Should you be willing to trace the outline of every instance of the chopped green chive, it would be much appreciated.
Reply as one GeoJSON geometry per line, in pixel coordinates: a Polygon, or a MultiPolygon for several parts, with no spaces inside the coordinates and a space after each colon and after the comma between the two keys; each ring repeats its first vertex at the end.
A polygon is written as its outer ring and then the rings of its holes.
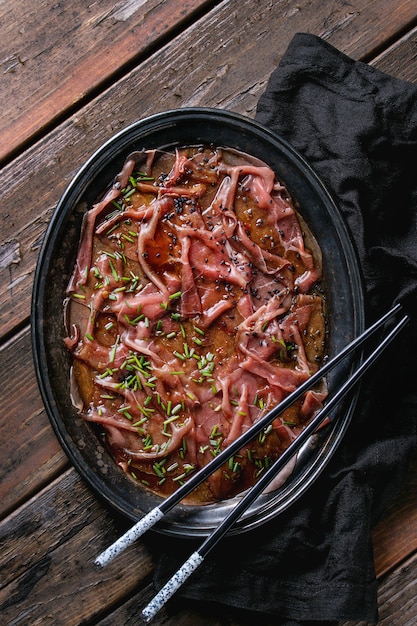
{"type": "Polygon", "coordinates": [[[120,280],[117,272],[111,259],[109,257],[108,260],[110,266],[111,272],[115,281],[117,282],[120,280]]]}
{"type": "Polygon", "coordinates": [[[117,347],[119,343],[120,339],[120,335],[117,335],[116,340],[111,350],[109,360],[110,363],[113,363],[115,359],[117,347]]]}

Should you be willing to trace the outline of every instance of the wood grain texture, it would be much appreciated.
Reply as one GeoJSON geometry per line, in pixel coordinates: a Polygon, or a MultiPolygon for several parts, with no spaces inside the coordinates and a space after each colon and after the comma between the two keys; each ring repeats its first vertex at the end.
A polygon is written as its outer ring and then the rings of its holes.
{"type": "Polygon", "coordinates": [[[21,324],[29,314],[33,275],[41,241],[57,201],[77,169],[101,144],[127,125],[150,114],[167,109],[188,106],[215,106],[232,110],[253,117],[258,99],[290,40],[297,31],[308,31],[321,35],[354,57],[362,57],[404,28],[412,13],[410,2],[403,0],[355,0],[347,5],[343,0],[335,0],[331,14],[323,20],[321,0],[302,0],[296,4],[290,0],[275,3],[262,0],[233,0],[220,4],[216,10],[205,15],[184,33],[150,57],[113,86],[55,129],[43,140],[28,150],[3,170],[0,186],[0,197],[5,218],[0,234],[0,336],[10,332],[16,324],[21,324]]]}
{"type": "MultiPolygon", "coordinates": [[[[59,196],[82,162],[105,140],[134,120],[164,109],[195,105],[218,106],[254,116],[257,100],[293,35],[300,30],[318,34],[353,57],[369,61],[390,74],[417,82],[416,29],[399,38],[416,18],[415,0],[334,0],[325,14],[322,0],[223,0],[212,13],[207,8],[216,2],[139,0],[65,3],[39,0],[35,12],[30,4],[15,0],[12,4],[0,3],[0,17],[5,39],[1,43],[4,81],[16,112],[17,124],[26,125],[26,135],[17,129],[12,138],[18,147],[48,126],[50,133],[3,169],[0,185],[3,222],[0,231],[0,364],[4,396],[0,412],[0,518],[7,515],[0,524],[0,622],[15,625],[51,624],[69,626],[81,623],[100,626],[141,624],[140,611],[154,593],[150,581],[153,565],[146,541],[138,542],[99,575],[92,564],[95,556],[123,532],[128,522],[101,504],[68,464],[44,412],[31,360],[29,326],[22,327],[29,315],[33,273],[40,245],[59,196]],[[187,17],[178,14],[185,7],[188,12],[203,8],[199,19],[183,33],[152,54],[152,50],[187,17]],[[115,71],[122,78],[94,98],[115,71]],[[76,113],[52,129],[58,115],[76,109],[76,113]],[[22,16],[17,33],[11,14],[22,16]],[[146,29],[139,15],[154,6],[146,19],[146,29]],[[170,23],[168,9],[173,7],[178,12],[170,23]]],[[[416,623],[417,533],[417,463],[415,459],[407,485],[374,531],[375,557],[379,580],[380,626],[412,626],[416,623]]],[[[174,603],[156,617],[154,626],[248,626],[254,622],[240,613],[224,611],[221,616],[174,603]]],[[[0,111],[9,114],[8,100],[0,111]]],[[[342,626],[365,626],[351,621],[342,626]]]]}
{"type": "MultiPolygon", "coordinates": [[[[382,581],[379,587],[379,596],[378,598],[379,612],[378,626],[414,626],[416,622],[417,582],[417,553],[414,553],[411,557],[382,581]]],[[[348,621],[340,624],[339,626],[369,626],[366,622],[360,622],[348,621]]]]}
{"type": "Polygon", "coordinates": [[[409,32],[385,50],[374,59],[373,64],[382,71],[390,75],[395,76],[400,79],[412,82],[416,82],[416,69],[417,39],[417,27],[409,31],[409,32]]]}
{"type": "Polygon", "coordinates": [[[378,577],[381,578],[406,558],[412,552],[417,552],[417,452],[411,464],[407,482],[397,497],[391,504],[383,518],[377,525],[373,533],[375,567],[378,577]]]}
{"type": "Polygon", "coordinates": [[[130,594],[146,582],[153,566],[150,555],[143,542],[132,546],[104,569],[98,569],[94,564],[94,558],[125,529],[122,523],[114,519],[89,492],[72,468],[35,498],[7,518],[0,526],[0,614],[2,623],[22,626],[51,623],[55,626],[75,626],[93,618],[104,614],[123,597],[130,594]]]}
{"type": "Polygon", "coordinates": [[[38,388],[31,356],[30,333],[27,327],[0,348],[0,376],[3,387],[2,400],[0,407],[0,519],[19,504],[38,490],[66,467],[68,462],[53,432],[45,412],[38,388]],[[21,366],[24,358],[24,367],[21,366]]]}
{"type": "Polygon", "coordinates": [[[14,0],[13,3],[0,2],[0,21],[2,32],[0,43],[0,65],[2,69],[2,88],[0,92],[0,162],[8,157],[27,141],[69,110],[84,100],[101,85],[136,59],[143,57],[163,38],[169,37],[172,30],[176,32],[197,12],[208,8],[214,3],[207,0],[164,0],[123,0],[116,3],[112,0],[100,0],[100,2],[37,0],[36,6],[23,0],[14,0]]]}

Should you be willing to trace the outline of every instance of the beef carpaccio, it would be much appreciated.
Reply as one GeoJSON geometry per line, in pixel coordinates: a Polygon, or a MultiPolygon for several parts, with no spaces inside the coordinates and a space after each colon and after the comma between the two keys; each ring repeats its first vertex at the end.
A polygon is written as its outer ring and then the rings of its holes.
{"type": "MultiPolygon", "coordinates": [[[[73,401],[84,419],[93,423],[117,463],[133,480],[163,496],[170,493],[318,369],[325,355],[325,298],[319,284],[321,273],[320,251],[297,213],[290,195],[269,167],[253,157],[228,148],[191,146],[166,151],[156,149],[129,154],[112,187],[85,213],[74,272],[68,285],[65,307],[68,336],[64,342],[74,358],[71,369],[73,401]]],[[[324,384],[306,394],[196,490],[188,502],[207,503],[230,497],[248,488],[285,449],[320,407],[326,393],[324,384]]]]}

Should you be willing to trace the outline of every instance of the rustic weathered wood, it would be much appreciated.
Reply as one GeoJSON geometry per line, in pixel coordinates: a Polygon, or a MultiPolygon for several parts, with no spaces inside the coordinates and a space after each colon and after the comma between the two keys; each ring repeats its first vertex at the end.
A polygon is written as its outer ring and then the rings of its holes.
{"type": "Polygon", "coordinates": [[[380,579],[395,566],[402,562],[410,553],[417,550],[417,453],[411,465],[406,485],[398,496],[392,503],[383,518],[375,528],[373,535],[375,566],[377,574],[380,579]]]}
{"type": "Polygon", "coordinates": [[[9,511],[13,510],[18,504],[38,490],[66,467],[67,460],[52,430],[44,410],[35,376],[31,354],[29,329],[27,327],[0,348],[0,377],[3,387],[2,400],[0,407],[0,519],[9,511]]]}
{"type": "Polygon", "coordinates": [[[415,63],[416,55],[417,27],[408,32],[405,36],[398,40],[389,48],[385,50],[373,60],[372,64],[382,71],[390,75],[395,76],[403,80],[414,82],[417,80],[415,63]]]}
{"type": "MultiPolygon", "coordinates": [[[[52,623],[58,626],[71,626],[92,620],[100,625],[140,623],[140,611],[155,593],[149,579],[153,566],[149,551],[144,540],[135,544],[104,569],[98,569],[92,564],[98,553],[126,529],[126,520],[112,514],[97,501],[74,470],[70,469],[34,498],[18,509],[0,524],[0,615],[3,623],[18,625],[52,623]],[[128,600],[118,607],[123,597],[128,600]]],[[[183,626],[213,626],[227,623],[205,614],[188,608],[179,612],[175,609],[171,617],[165,609],[154,619],[155,626],[174,626],[180,622],[183,626]]],[[[239,623],[228,621],[229,626],[239,623]]]]}
{"type": "Polygon", "coordinates": [[[380,587],[379,594],[380,620],[380,626],[407,625],[412,625],[416,620],[417,584],[417,552],[412,557],[405,562],[388,577],[383,582],[380,587]]]}
{"type": "Polygon", "coordinates": [[[321,35],[354,57],[369,54],[404,28],[413,15],[414,7],[407,0],[356,0],[347,5],[341,0],[334,1],[332,13],[323,19],[321,0],[303,0],[295,5],[291,0],[275,3],[247,0],[222,2],[222,4],[199,20],[183,34],[153,55],[105,92],[58,127],[44,139],[4,169],[0,185],[4,220],[0,234],[0,331],[2,335],[24,320],[29,313],[32,279],[40,243],[56,202],[74,173],[88,156],[102,143],[129,123],[155,112],[181,106],[215,106],[229,109],[253,116],[258,98],[264,89],[267,80],[295,32],[305,30],[321,35]]]}
{"type": "Polygon", "coordinates": [[[94,559],[100,551],[116,538],[124,529],[123,525],[112,517],[88,491],[72,468],[35,498],[7,518],[0,526],[0,539],[2,548],[0,552],[0,613],[2,623],[17,625],[53,623],[58,626],[74,626],[105,613],[124,596],[128,595],[145,583],[152,569],[152,561],[143,541],[130,547],[125,553],[104,569],[98,569],[94,564],[94,559]]]}
{"type": "MultiPolygon", "coordinates": [[[[153,565],[145,540],[136,544],[99,575],[91,563],[98,552],[114,540],[129,523],[100,503],[66,461],[43,409],[31,361],[29,327],[21,327],[28,317],[34,267],[42,238],[60,194],[80,164],[101,143],[130,122],[157,111],[180,106],[220,106],[253,116],[259,95],[294,33],[303,29],[320,35],[353,57],[369,61],[390,74],[417,82],[416,46],[417,30],[411,30],[400,40],[417,16],[413,0],[338,0],[325,4],[320,0],[267,2],[263,0],[160,2],[156,0],[124,0],[120,2],[58,3],[50,14],[51,0],[41,0],[36,6],[36,19],[30,4],[18,1],[0,7],[3,41],[3,85],[14,88],[0,92],[2,115],[13,98],[14,110],[26,108],[27,116],[17,117],[16,146],[38,135],[48,125],[49,134],[3,169],[0,190],[3,222],[0,231],[0,337],[10,336],[0,350],[3,398],[0,414],[0,515],[8,515],[0,524],[0,623],[15,624],[140,624],[140,610],[153,593],[149,580],[153,565]],[[145,58],[184,24],[199,6],[201,18],[174,40],[145,58]],[[52,130],[60,115],[79,108],[78,112],[52,130]],[[60,38],[59,14],[73,37],[60,38]],[[60,70],[63,84],[54,84],[52,67],[60,70]],[[17,15],[22,15],[20,31],[13,39],[17,15]],[[104,85],[117,75],[121,78],[105,92],[104,85]],[[26,57],[20,55],[22,36],[26,36],[26,57]],[[123,23],[119,16],[133,11],[123,23]],[[207,10],[213,4],[220,5],[212,13],[207,10]],[[36,74],[37,61],[44,74],[36,74]],[[169,9],[177,11],[170,22],[169,9]],[[143,15],[153,6],[152,14],[143,15]],[[44,29],[51,22],[51,32],[44,29]]],[[[374,531],[376,569],[380,580],[380,624],[384,626],[411,626],[416,622],[417,577],[417,459],[404,489],[374,531]]],[[[190,606],[179,608],[173,604],[152,622],[157,626],[248,626],[248,619],[232,611],[212,615],[190,606]]],[[[351,621],[339,626],[365,626],[351,621]]]]}
{"type": "Polygon", "coordinates": [[[82,0],[58,3],[51,0],[37,0],[35,12],[32,4],[21,0],[14,0],[14,3],[0,3],[0,20],[2,35],[0,42],[0,55],[2,71],[2,88],[0,92],[0,162],[9,156],[31,138],[93,93],[101,85],[120,72],[135,60],[145,56],[157,43],[179,31],[198,12],[209,9],[214,1],[202,0],[163,1],[157,0],[125,0],[116,3],[112,0],[86,3],[82,0]]]}
{"type": "MultiPolygon", "coordinates": [[[[413,626],[416,622],[417,584],[417,553],[415,553],[391,574],[384,579],[380,585],[379,590],[379,626],[413,626]]],[[[369,626],[363,622],[356,622],[350,621],[341,623],[339,626],[369,626]]]]}

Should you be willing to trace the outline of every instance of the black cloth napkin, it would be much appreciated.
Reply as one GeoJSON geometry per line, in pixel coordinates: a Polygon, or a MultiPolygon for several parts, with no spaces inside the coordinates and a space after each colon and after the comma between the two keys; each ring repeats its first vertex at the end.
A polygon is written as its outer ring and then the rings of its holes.
{"type": "MultiPolygon", "coordinates": [[[[414,313],[417,304],[417,86],[392,78],[365,64],[354,61],[315,36],[297,33],[259,100],[256,119],[290,142],[310,163],[325,183],[345,218],[356,248],[364,279],[365,309],[368,324],[400,299],[413,316],[411,322],[364,381],[353,420],[344,441],[320,478],[295,505],[271,522],[250,533],[224,539],[178,593],[178,597],[198,601],[198,607],[222,605],[222,616],[233,607],[240,609],[240,618],[256,623],[280,625],[334,624],[341,619],[377,622],[376,585],[370,534],[372,528],[403,483],[410,457],[416,446],[417,399],[416,370],[417,327],[414,313]]],[[[158,589],[199,544],[159,537],[154,544],[159,554],[154,583],[158,589]]]]}

